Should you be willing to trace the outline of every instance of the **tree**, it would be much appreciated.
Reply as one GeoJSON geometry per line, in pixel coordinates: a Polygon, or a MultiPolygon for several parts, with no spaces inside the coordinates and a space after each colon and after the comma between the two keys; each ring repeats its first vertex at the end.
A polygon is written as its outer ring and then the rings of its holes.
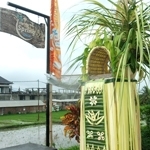
{"type": "Polygon", "coordinates": [[[144,86],[141,91],[139,96],[141,105],[141,119],[146,122],[147,127],[150,129],[150,90],[148,86],[144,86]]]}
{"type": "Polygon", "coordinates": [[[141,106],[141,119],[143,123],[141,127],[142,135],[142,149],[145,150],[150,150],[150,145],[149,141],[150,135],[150,90],[148,86],[144,86],[141,91],[139,95],[141,106]]]}
{"type": "Polygon", "coordinates": [[[141,105],[145,105],[150,104],[150,90],[148,86],[144,86],[141,91],[139,97],[140,95],[140,101],[141,105]]]}

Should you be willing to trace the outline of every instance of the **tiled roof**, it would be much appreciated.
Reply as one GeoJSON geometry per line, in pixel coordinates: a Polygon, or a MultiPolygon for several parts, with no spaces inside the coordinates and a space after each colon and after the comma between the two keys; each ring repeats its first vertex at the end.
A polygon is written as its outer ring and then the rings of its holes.
{"type": "Polygon", "coordinates": [[[0,84],[6,84],[7,85],[12,84],[14,83],[7,80],[0,76],[0,84]]]}

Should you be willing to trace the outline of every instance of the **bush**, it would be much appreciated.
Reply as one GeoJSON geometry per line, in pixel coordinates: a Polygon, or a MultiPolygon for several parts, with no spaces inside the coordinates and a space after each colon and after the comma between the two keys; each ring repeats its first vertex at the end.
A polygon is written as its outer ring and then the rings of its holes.
{"type": "Polygon", "coordinates": [[[146,125],[145,127],[141,127],[141,131],[142,143],[142,150],[150,150],[150,127],[149,129],[146,125]]]}
{"type": "Polygon", "coordinates": [[[8,111],[9,116],[11,113],[12,115],[11,111],[8,111]]]}
{"type": "Polygon", "coordinates": [[[142,106],[141,107],[141,119],[146,122],[147,127],[150,128],[150,105],[144,105],[142,106]]]}
{"type": "Polygon", "coordinates": [[[65,125],[64,132],[65,136],[68,135],[69,135],[70,140],[71,138],[75,138],[77,142],[80,142],[80,102],[79,102],[75,105],[76,104],[72,105],[74,104],[67,106],[66,105],[66,110],[68,111],[65,115],[60,118],[62,120],[62,124],[65,125]]]}

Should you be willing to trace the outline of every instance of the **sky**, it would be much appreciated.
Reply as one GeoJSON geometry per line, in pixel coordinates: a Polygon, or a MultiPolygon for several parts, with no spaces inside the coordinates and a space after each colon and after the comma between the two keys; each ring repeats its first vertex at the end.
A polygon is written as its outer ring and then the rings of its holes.
{"type": "MultiPolygon", "coordinates": [[[[37,48],[21,39],[9,34],[2,32],[0,32],[0,76],[1,76],[6,79],[13,82],[14,84],[12,85],[14,89],[18,89],[19,88],[23,89],[28,88],[37,88],[38,86],[38,80],[40,81],[39,84],[40,87],[46,87],[45,83],[47,82],[46,75],[46,47],[44,48],[37,48]]],[[[68,0],[58,0],[59,5],[61,28],[60,26],[61,31],[60,38],[61,53],[62,67],[62,74],[66,74],[65,73],[69,65],[66,62],[70,54],[66,54],[67,46],[68,48],[69,43],[68,39],[64,38],[65,36],[65,32],[64,28],[66,24],[74,13],[77,13],[80,9],[85,7],[86,6],[80,2],[83,0],[71,0],[69,3],[68,0]]],[[[15,8],[7,5],[7,1],[27,8],[41,13],[49,16],[50,14],[50,0],[0,0],[0,7],[9,9],[20,12],[28,16],[30,20],[31,20],[37,23],[45,23],[45,22],[44,18],[40,17],[37,16],[32,14],[15,8]]],[[[73,73],[76,74],[80,74],[81,72],[80,68],[79,68],[73,73]]],[[[78,54],[82,52],[82,46],[80,49],[75,55],[80,55],[78,54]]],[[[108,2],[105,1],[104,4],[108,6],[108,2]]]]}
{"type": "MultiPolygon", "coordinates": [[[[40,87],[45,87],[45,83],[47,82],[46,75],[46,47],[44,48],[37,48],[23,40],[19,38],[9,34],[8,33],[0,32],[0,76],[10,81],[13,81],[13,88],[32,88],[30,87],[36,88],[38,84],[38,80],[40,81],[39,84],[40,87]]],[[[10,1],[4,0],[0,0],[0,7],[9,9],[20,12],[28,16],[30,20],[31,20],[37,23],[45,23],[45,22],[44,18],[40,17],[13,7],[7,5],[7,1],[27,8],[41,13],[49,16],[50,14],[50,0],[32,0],[32,4],[30,0],[8,0],[10,1]]],[[[68,0],[58,0],[61,19],[61,32],[60,39],[62,63],[63,67],[62,74],[64,74],[68,66],[65,62],[68,58],[68,55],[66,54],[66,50],[69,43],[65,38],[64,40],[64,27],[67,22],[72,15],[77,11],[72,8],[71,10],[71,7],[81,2],[81,0],[72,0],[72,1],[68,3],[68,0]]],[[[76,71],[76,73],[80,73],[80,69],[76,71]]],[[[82,3],[81,6],[82,8],[82,3]]]]}

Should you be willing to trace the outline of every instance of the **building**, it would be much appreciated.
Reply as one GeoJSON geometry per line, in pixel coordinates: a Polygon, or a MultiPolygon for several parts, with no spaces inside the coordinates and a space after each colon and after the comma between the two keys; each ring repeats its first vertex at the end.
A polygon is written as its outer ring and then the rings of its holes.
{"type": "MultiPolygon", "coordinates": [[[[27,88],[23,90],[19,89],[15,90],[11,90],[13,89],[12,86],[13,82],[11,82],[1,77],[0,78],[0,115],[7,114],[26,113],[42,112],[46,110],[47,91],[46,88],[39,88],[41,87],[35,88],[27,88]]],[[[65,109],[65,106],[75,103],[80,99],[80,91],[71,90],[59,89],[57,90],[59,91],[53,90],[52,93],[52,107],[53,111],[55,111],[65,109]]]]}
{"type": "Polygon", "coordinates": [[[21,90],[19,89],[14,91],[13,89],[12,92],[12,100],[37,100],[39,99],[45,101],[46,99],[46,89],[44,88],[26,88],[25,90],[21,90]]]}
{"type": "Polygon", "coordinates": [[[52,111],[63,110],[67,109],[66,108],[66,106],[73,104],[75,104],[80,100],[78,99],[64,99],[60,100],[56,99],[53,99],[52,102],[52,111]]]}
{"type": "Polygon", "coordinates": [[[33,100],[35,101],[29,100],[23,101],[17,100],[19,101],[0,101],[0,115],[9,114],[15,114],[19,113],[17,114],[28,113],[43,112],[46,110],[46,106],[44,102],[40,100],[39,101],[37,100],[33,100]]]}
{"type": "Polygon", "coordinates": [[[10,100],[12,95],[12,85],[10,85],[14,83],[7,80],[0,76],[0,100],[10,100]]]}

